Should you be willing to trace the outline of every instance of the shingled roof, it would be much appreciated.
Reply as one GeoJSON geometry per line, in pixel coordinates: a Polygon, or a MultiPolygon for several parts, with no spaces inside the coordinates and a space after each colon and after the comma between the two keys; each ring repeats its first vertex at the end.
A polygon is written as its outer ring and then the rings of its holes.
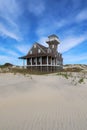
{"type": "Polygon", "coordinates": [[[37,57],[44,56],[48,56],[55,57],[55,54],[51,52],[49,54],[48,51],[48,47],[46,47],[38,43],[35,43],[33,46],[36,44],[45,52],[33,54],[30,54],[28,51],[28,54],[24,56],[18,58],[21,59],[26,59],[32,57],[37,57]]]}

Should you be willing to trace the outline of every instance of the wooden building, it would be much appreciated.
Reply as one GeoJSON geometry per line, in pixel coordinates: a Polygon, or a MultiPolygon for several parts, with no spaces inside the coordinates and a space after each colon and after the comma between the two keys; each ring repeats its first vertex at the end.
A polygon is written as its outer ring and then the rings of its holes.
{"type": "Polygon", "coordinates": [[[48,38],[46,42],[48,45],[48,47],[46,47],[38,43],[34,43],[34,44],[30,50],[29,51],[27,55],[20,57],[18,58],[21,59],[26,60],[26,65],[22,65],[30,69],[34,69],[32,70],[36,69],[42,71],[55,71],[59,69],[62,69],[63,65],[63,61],[62,54],[61,55],[58,51],[58,44],[60,44],[59,38],[55,35],[54,34],[49,36],[48,37],[48,38]]]}

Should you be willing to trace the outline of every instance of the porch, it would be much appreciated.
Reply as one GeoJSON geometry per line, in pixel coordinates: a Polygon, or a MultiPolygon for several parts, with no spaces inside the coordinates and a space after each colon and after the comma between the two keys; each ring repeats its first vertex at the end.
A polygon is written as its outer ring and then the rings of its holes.
{"type": "MultiPolygon", "coordinates": [[[[48,56],[44,56],[42,57],[31,57],[26,59],[26,66],[56,66],[57,64],[57,59],[54,57],[48,56]]],[[[24,64],[23,63],[23,65],[24,65],[24,64]]]]}
{"type": "Polygon", "coordinates": [[[61,63],[57,63],[59,62],[57,61],[56,57],[46,56],[43,56],[39,57],[33,57],[27,58],[23,60],[23,67],[26,68],[33,70],[47,71],[53,71],[51,72],[58,70],[62,68],[61,63]]]}

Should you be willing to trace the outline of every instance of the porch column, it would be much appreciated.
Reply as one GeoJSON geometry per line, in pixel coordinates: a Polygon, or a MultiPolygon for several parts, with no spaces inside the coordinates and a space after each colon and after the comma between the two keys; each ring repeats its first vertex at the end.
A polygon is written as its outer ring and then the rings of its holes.
{"type": "Polygon", "coordinates": [[[42,67],[42,57],[40,57],[41,59],[40,64],[42,67]]]}
{"type": "Polygon", "coordinates": [[[52,65],[52,56],[51,58],[51,67],[52,65]]]}
{"type": "Polygon", "coordinates": [[[24,58],[23,60],[23,68],[25,64],[24,62],[24,58]]]}
{"type": "Polygon", "coordinates": [[[27,68],[27,59],[25,59],[26,65],[27,68]]]}
{"type": "Polygon", "coordinates": [[[51,73],[52,71],[52,56],[51,58],[51,73]]]}
{"type": "Polygon", "coordinates": [[[36,67],[37,65],[37,56],[36,58],[36,67]]]}
{"type": "Polygon", "coordinates": [[[23,58],[23,68],[26,68],[25,58],[24,60],[23,58]]]}
{"type": "Polygon", "coordinates": [[[54,61],[54,62],[56,66],[56,57],[54,61]]]}
{"type": "Polygon", "coordinates": [[[57,64],[57,58],[55,60],[56,62],[56,66],[57,64]]]}
{"type": "Polygon", "coordinates": [[[48,55],[47,57],[47,67],[48,65],[48,55]]]}
{"type": "Polygon", "coordinates": [[[55,60],[55,64],[54,71],[56,71],[56,57],[55,60]]]}
{"type": "Polygon", "coordinates": [[[32,65],[32,57],[31,59],[31,67],[32,65]]]}
{"type": "Polygon", "coordinates": [[[42,73],[42,57],[40,57],[40,63],[41,67],[40,65],[41,71],[42,73]]]}
{"type": "Polygon", "coordinates": [[[47,73],[48,71],[48,55],[47,57],[47,73]]]}
{"type": "Polygon", "coordinates": [[[55,57],[53,60],[53,65],[55,65],[55,57]]]}

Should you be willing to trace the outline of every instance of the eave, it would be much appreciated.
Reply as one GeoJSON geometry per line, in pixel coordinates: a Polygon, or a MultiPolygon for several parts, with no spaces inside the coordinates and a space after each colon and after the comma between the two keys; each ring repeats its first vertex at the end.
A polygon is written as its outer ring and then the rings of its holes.
{"type": "Polygon", "coordinates": [[[41,57],[48,56],[55,57],[55,55],[51,53],[45,53],[47,54],[41,53],[43,54],[31,54],[21,57],[18,58],[20,59],[24,59],[36,57],[40,57],[43,56],[41,57]]]}

